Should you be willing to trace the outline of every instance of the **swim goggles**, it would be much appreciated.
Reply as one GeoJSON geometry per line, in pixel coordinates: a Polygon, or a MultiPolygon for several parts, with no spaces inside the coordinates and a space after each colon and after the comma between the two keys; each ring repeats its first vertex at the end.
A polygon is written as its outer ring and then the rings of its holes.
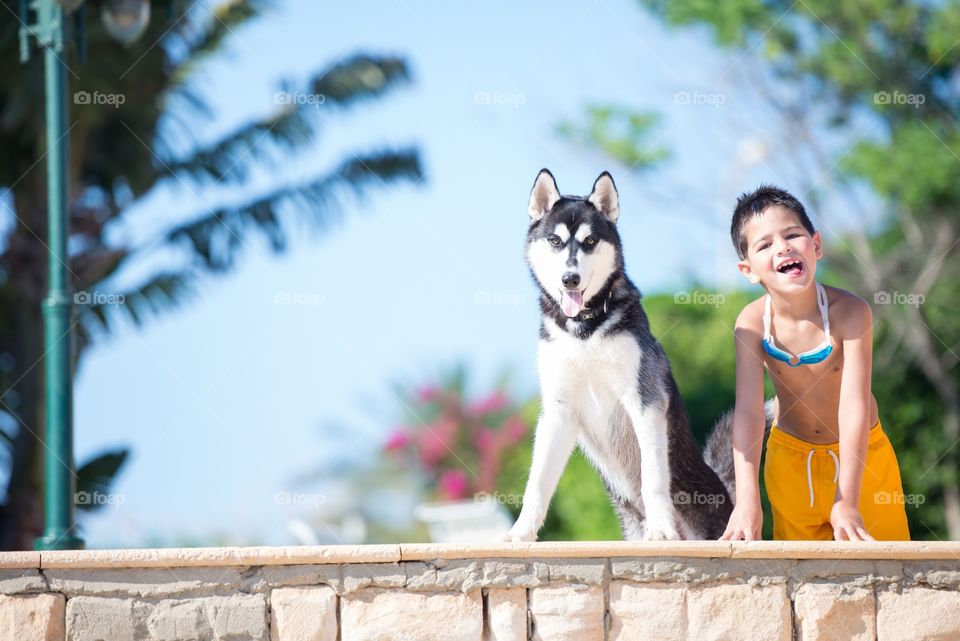
{"type": "Polygon", "coordinates": [[[824,287],[817,282],[817,301],[821,314],[825,337],[822,344],[812,349],[795,356],[777,346],[771,334],[771,298],[769,293],[766,298],[763,318],[764,332],[762,343],[765,352],[774,358],[786,363],[791,367],[798,367],[802,365],[819,363],[828,358],[833,349],[830,338],[830,333],[827,296],[824,287]]]}

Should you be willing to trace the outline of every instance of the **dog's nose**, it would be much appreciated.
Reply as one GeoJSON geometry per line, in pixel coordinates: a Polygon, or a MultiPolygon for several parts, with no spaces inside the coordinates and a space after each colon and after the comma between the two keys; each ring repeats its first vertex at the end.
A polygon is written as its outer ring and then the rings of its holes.
{"type": "Polygon", "coordinates": [[[571,289],[576,288],[580,283],[580,274],[573,272],[564,273],[561,279],[563,284],[566,288],[571,289]]]}

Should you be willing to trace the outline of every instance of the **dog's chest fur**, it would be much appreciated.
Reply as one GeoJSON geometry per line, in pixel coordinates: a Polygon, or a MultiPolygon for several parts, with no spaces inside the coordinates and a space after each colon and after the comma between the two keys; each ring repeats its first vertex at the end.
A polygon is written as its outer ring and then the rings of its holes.
{"type": "MultiPolygon", "coordinates": [[[[602,327],[585,339],[579,339],[560,328],[548,318],[544,320],[549,340],[540,340],[538,366],[544,404],[559,402],[571,428],[578,429],[578,439],[582,447],[609,485],[623,497],[638,498],[639,464],[639,448],[621,399],[635,391],[642,353],[636,339],[627,332],[606,333],[602,327]]],[[[614,317],[603,325],[610,326],[617,322],[614,317]]]]}

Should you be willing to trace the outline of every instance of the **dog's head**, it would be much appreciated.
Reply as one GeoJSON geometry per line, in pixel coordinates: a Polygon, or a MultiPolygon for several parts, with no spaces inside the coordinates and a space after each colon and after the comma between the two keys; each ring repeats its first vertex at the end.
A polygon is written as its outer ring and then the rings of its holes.
{"type": "Polygon", "coordinates": [[[530,225],[528,232],[526,257],[532,272],[543,291],[556,302],[567,317],[576,317],[584,306],[594,307],[591,301],[613,275],[622,269],[621,246],[616,224],[619,213],[618,194],[612,177],[605,171],[597,178],[588,197],[561,196],[553,176],[548,169],[541,169],[532,189],[529,205],[530,225]]]}

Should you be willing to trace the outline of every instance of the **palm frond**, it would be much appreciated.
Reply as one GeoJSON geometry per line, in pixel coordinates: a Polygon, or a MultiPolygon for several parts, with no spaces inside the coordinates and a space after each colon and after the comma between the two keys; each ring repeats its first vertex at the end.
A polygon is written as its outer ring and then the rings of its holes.
{"type": "Polygon", "coordinates": [[[198,65],[211,55],[218,52],[225,38],[232,33],[233,29],[260,15],[263,9],[262,3],[248,0],[233,0],[214,7],[210,16],[198,27],[188,24],[176,33],[182,41],[184,51],[178,56],[182,61],[170,74],[173,84],[181,85],[192,75],[198,65]]]}
{"type": "Polygon", "coordinates": [[[163,165],[158,179],[173,175],[194,180],[211,179],[218,182],[228,180],[244,180],[247,176],[247,169],[258,161],[265,159],[269,151],[277,149],[291,149],[313,138],[313,129],[300,110],[286,110],[261,121],[248,124],[235,130],[211,145],[194,151],[189,157],[163,165]]]}
{"type": "Polygon", "coordinates": [[[412,79],[406,63],[402,58],[358,54],[342,62],[336,63],[323,72],[311,82],[314,95],[323,96],[323,105],[346,107],[360,100],[375,98],[396,86],[412,79]]]}
{"type": "Polygon", "coordinates": [[[148,317],[179,305],[195,292],[195,277],[192,271],[164,271],[153,276],[145,282],[130,290],[112,295],[104,295],[90,296],[89,300],[79,300],[77,305],[81,323],[88,332],[93,329],[106,332],[111,330],[112,314],[121,314],[132,320],[134,324],[139,325],[148,317]]]}
{"type": "Polygon", "coordinates": [[[297,98],[302,94],[285,82],[285,89],[273,96],[281,109],[269,117],[236,129],[211,145],[195,150],[185,158],[165,163],[161,177],[176,174],[183,178],[223,180],[243,180],[246,176],[246,169],[255,161],[267,158],[269,152],[278,148],[290,150],[312,140],[315,133],[315,117],[317,108],[345,107],[362,100],[375,98],[410,78],[406,62],[399,58],[359,54],[329,67],[311,82],[311,101],[302,101],[297,98]],[[265,140],[270,144],[260,144],[265,140]]]}
{"type": "Polygon", "coordinates": [[[266,238],[273,250],[279,252],[286,247],[287,235],[281,220],[280,210],[286,203],[303,213],[299,215],[316,229],[322,229],[338,211],[337,207],[345,191],[361,199],[369,186],[385,186],[388,182],[399,179],[422,180],[422,172],[418,153],[414,150],[397,151],[384,151],[354,158],[345,162],[332,172],[314,181],[305,184],[283,187],[242,206],[219,209],[188,223],[176,227],[168,233],[167,239],[174,243],[186,243],[205,268],[214,271],[224,271],[232,267],[235,258],[246,242],[249,232],[256,231],[266,238]]]}
{"type": "Polygon", "coordinates": [[[95,246],[90,249],[71,258],[70,263],[70,272],[75,275],[74,287],[83,290],[104,280],[114,273],[128,254],[127,249],[114,249],[101,246],[95,246]]]}
{"type": "Polygon", "coordinates": [[[77,471],[77,497],[74,502],[79,510],[92,511],[99,509],[109,503],[110,490],[120,470],[129,456],[130,450],[125,448],[99,454],[81,466],[77,471]],[[99,500],[101,496],[108,497],[108,500],[99,500]]]}

